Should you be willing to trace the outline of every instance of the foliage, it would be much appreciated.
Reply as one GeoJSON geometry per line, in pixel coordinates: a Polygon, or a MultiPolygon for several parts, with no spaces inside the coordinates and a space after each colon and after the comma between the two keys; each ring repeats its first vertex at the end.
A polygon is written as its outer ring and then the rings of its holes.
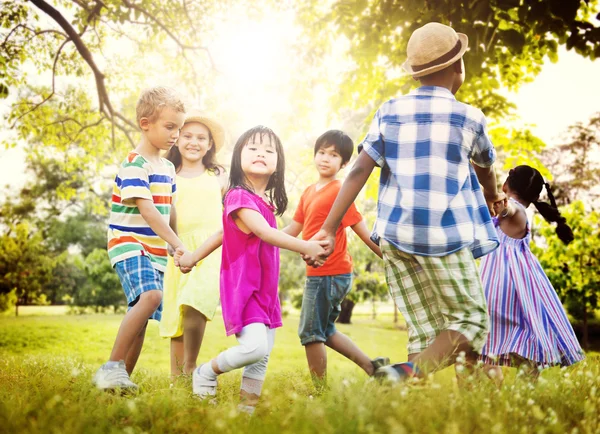
{"type": "Polygon", "coordinates": [[[46,301],[43,293],[43,287],[51,280],[52,260],[45,253],[42,242],[42,238],[40,232],[32,232],[28,224],[21,223],[10,228],[8,232],[0,236],[0,277],[0,294],[7,294],[14,291],[18,304],[25,304],[35,302],[44,305],[46,301]]]}
{"type": "Polygon", "coordinates": [[[597,112],[586,124],[579,122],[569,128],[567,135],[567,142],[547,150],[543,157],[544,164],[548,167],[549,171],[556,175],[552,185],[558,203],[567,204],[574,200],[588,199],[592,202],[600,197],[598,186],[600,182],[600,162],[598,158],[600,151],[600,112],[597,112]]]}
{"type": "Polygon", "coordinates": [[[503,87],[513,90],[532,79],[540,72],[545,57],[556,63],[559,44],[583,56],[593,59],[600,56],[600,29],[592,23],[592,14],[597,3],[577,0],[552,1],[536,0],[524,2],[509,0],[431,0],[427,1],[367,0],[334,1],[326,6],[313,0],[306,0],[302,5],[300,19],[306,30],[317,61],[337,39],[332,36],[340,33],[345,37],[347,51],[355,63],[347,72],[336,101],[338,106],[359,108],[374,102],[381,102],[415,85],[412,79],[402,74],[401,67],[406,58],[406,45],[412,32],[426,23],[434,21],[452,25],[455,30],[468,34],[470,50],[464,56],[468,79],[460,93],[461,100],[481,108],[488,116],[499,118],[507,114],[513,106],[501,92],[503,87]]]}
{"type": "Polygon", "coordinates": [[[112,307],[115,312],[119,306],[123,304],[125,299],[118,276],[112,267],[105,249],[94,249],[85,259],[84,267],[87,280],[86,284],[79,288],[74,297],[74,304],[78,306],[94,306],[99,310],[105,308],[112,307]]]}
{"type": "Polygon", "coordinates": [[[591,312],[599,307],[600,291],[600,214],[596,212],[587,213],[582,201],[577,201],[562,209],[562,214],[573,231],[575,236],[574,241],[567,245],[561,242],[556,235],[554,226],[542,221],[539,232],[546,240],[543,244],[534,246],[534,251],[558,294],[571,308],[569,313],[584,321],[584,347],[587,347],[587,316],[593,316],[591,312]]]}
{"type": "MultiPolygon", "coordinates": [[[[201,403],[192,398],[190,379],[180,378],[170,387],[168,341],[159,337],[156,322],[150,321],[145,346],[133,378],[143,389],[139,395],[127,397],[99,392],[90,383],[94,371],[107,357],[121,318],[112,314],[79,317],[9,318],[0,321],[0,415],[5,432],[135,432],[310,433],[369,433],[538,432],[552,433],[579,432],[596,432],[598,424],[600,377],[600,361],[597,356],[565,370],[553,368],[543,372],[542,379],[535,387],[515,376],[515,370],[507,371],[506,385],[498,391],[487,379],[476,380],[468,391],[458,389],[453,379],[453,369],[448,369],[437,374],[426,384],[393,386],[371,381],[362,370],[340,355],[329,353],[328,358],[329,391],[321,395],[315,394],[307,368],[304,351],[296,336],[297,318],[288,319],[285,326],[278,330],[260,403],[252,419],[237,412],[240,376],[236,373],[225,374],[219,380],[217,405],[201,403]]],[[[358,323],[352,326],[340,325],[340,330],[354,340],[369,355],[388,355],[395,361],[406,360],[406,333],[386,328],[382,322],[358,323]]],[[[226,338],[221,321],[216,318],[207,329],[201,352],[201,361],[207,360],[223,349],[235,344],[235,337],[226,338]]]]}
{"type": "Polygon", "coordinates": [[[53,266],[51,278],[45,286],[43,291],[51,305],[66,304],[70,304],[78,292],[84,288],[87,282],[83,259],[80,255],[72,255],[66,250],[55,258],[53,266]]]}
{"type": "Polygon", "coordinates": [[[123,111],[120,92],[126,88],[118,69],[112,69],[110,61],[117,60],[118,56],[109,58],[105,54],[112,36],[119,35],[124,42],[125,48],[131,47],[138,52],[138,67],[143,68],[143,52],[156,47],[167,45],[160,54],[164,59],[153,59],[154,65],[163,64],[179,70],[182,77],[198,79],[192,61],[211,67],[211,59],[205,46],[197,43],[200,38],[210,33],[211,26],[205,15],[222,11],[227,2],[164,2],[148,1],[140,2],[111,0],[107,1],[65,1],[52,5],[43,0],[13,0],[4,2],[0,17],[3,41],[0,47],[0,89],[5,97],[12,88],[26,89],[18,97],[10,117],[12,126],[18,126],[21,120],[61,93],[58,76],[81,77],[95,88],[96,105],[92,111],[85,111],[86,121],[77,126],[80,132],[86,129],[85,125],[98,124],[108,120],[112,125],[113,145],[115,141],[115,128],[121,138],[133,143],[131,135],[138,128],[123,111]],[[29,63],[40,73],[49,73],[51,86],[37,87],[30,83],[26,67],[29,63]],[[202,21],[202,31],[198,31],[196,25],[202,21]]]}

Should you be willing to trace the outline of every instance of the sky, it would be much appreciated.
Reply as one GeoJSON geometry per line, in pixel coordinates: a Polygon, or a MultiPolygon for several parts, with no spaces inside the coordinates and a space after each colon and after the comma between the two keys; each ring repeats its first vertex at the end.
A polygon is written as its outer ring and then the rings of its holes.
{"type": "MultiPolygon", "coordinates": [[[[258,123],[271,125],[270,119],[275,119],[278,111],[285,110],[287,95],[281,95],[280,89],[272,84],[274,80],[279,80],[288,73],[291,62],[282,61],[282,57],[289,53],[288,46],[297,36],[298,29],[293,27],[293,15],[260,23],[231,24],[231,28],[224,28],[221,39],[216,40],[212,48],[220,70],[224,71],[227,85],[235,89],[237,94],[244,94],[245,98],[240,98],[242,116],[241,123],[252,126],[258,123]],[[258,54],[262,60],[261,68],[243,68],[254,60],[258,54]]],[[[550,146],[561,142],[561,137],[569,126],[576,122],[585,122],[596,112],[600,111],[600,60],[591,61],[561,47],[559,54],[559,61],[554,64],[547,60],[541,72],[532,83],[522,85],[516,93],[507,93],[509,99],[517,105],[517,113],[521,124],[528,127],[550,146]]],[[[19,187],[27,180],[24,165],[25,153],[21,147],[10,149],[0,149],[0,186],[8,184],[19,187]]],[[[327,110],[314,110],[312,127],[321,131],[328,125],[327,110]]],[[[0,100],[0,113],[7,113],[8,100],[0,100]]],[[[334,81],[336,74],[334,70],[325,79],[334,81]]],[[[0,128],[0,139],[8,134],[0,128]]],[[[317,137],[319,131],[308,134],[317,137]]]]}

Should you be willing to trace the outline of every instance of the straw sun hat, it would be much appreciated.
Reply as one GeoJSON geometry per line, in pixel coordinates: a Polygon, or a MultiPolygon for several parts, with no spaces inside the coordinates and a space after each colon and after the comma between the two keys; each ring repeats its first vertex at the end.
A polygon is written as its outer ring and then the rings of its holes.
{"type": "Polygon", "coordinates": [[[222,147],[224,143],[225,139],[225,133],[224,129],[220,123],[215,119],[204,114],[200,110],[192,109],[186,113],[184,125],[192,122],[196,122],[200,123],[204,125],[209,129],[215,144],[215,152],[218,152],[222,147]]]}
{"type": "Polygon", "coordinates": [[[439,23],[433,22],[425,25],[414,31],[408,42],[407,49],[407,59],[403,65],[404,70],[415,78],[418,78],[439,71],[449,66],[461,58],[468,48],[468,39],[467,35],[455,32],[451,27],[439,23]]]}

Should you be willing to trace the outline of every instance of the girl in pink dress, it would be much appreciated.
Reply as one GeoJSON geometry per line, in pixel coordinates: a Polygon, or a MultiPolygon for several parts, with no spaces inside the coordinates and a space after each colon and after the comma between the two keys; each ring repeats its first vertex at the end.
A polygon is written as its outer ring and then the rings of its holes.
{"type": "Polygon", "coordinates": [[[227,335],[235,334],[239,345],[222,352],[215,358],[196,369],[193,374],[193,392],[202,398],[216,396],[217,375],[244,367],[240,394],[242,410],[252,413],[258,401],[265,377],[267,365],[274,341],[275,329],[282,326],[280,303],[278,295],[279,263],[279,248],[284,248],[315,258],[324,252],[320,242],[300,240],[278,230],[275,215],[282,215],[288,205],[284,182],[285,159],[281,141],[271,129],[259,125],[244,133],[234,147],[230,171],[230,184],[224,200],[223,223],[223,233],[215,235],[193,253],[177,254],[176,259],[181,267],[189,267],[201,260],[222,242],[222,258],[220,278],[220,293],[223,317],[227,335]]]}
{"type": "Polygon", "coordinates": [[[486,370],[500,385],[502,381],[501,366],[523,366],[534,379],[538,377],[541,366],[570,365],[583,359],[584,355],[557,295],[543,269],[529,247],[531,237],[526,208],[532,203],[547,221],[557,223],[556,231],[559,238],[567,244],[573,240],[573,233],[558,210],[553,196],[539,171],[523,164],[511,170],[503,188],[508,198],[495,209],[499,217],[493,217],[500,241],[500,247],[481,259],[481,275],[487,301],[490,322],[488,339],[481,352],[481,359],[486,365],[486,370]],[[544,186],[551,203],[539,202],[539,196],[544,186]]]}

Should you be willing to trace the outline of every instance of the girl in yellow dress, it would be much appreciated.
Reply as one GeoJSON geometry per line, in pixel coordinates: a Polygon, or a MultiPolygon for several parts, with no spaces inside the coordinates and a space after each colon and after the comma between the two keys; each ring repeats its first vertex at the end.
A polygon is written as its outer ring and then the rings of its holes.
{"type": "MultiPolygon", "coordinates": [[[[176,231],[186,247],[192,251],[198,247],[211,235],[222,227],[222,195],[226,188],[227,178],[224,168],[216,162],[216,154],[223,145],[225,135],[222,126],[216,121],[195,110],[188,113],[177,144],[168,152],[167,157],[176,167],[177,206],[175,219],[176,231]]],[[[195,368],[207,321],[212,319],[219,301],[219,275],[221,254],[217,253],[209,256],[195,267],[187,274],[182,274],[170,256],[165,275],[163,301],[163,313],[159,328],[161,336],[171,338],[171,374],[173,378],[181,374],[191,374],[195,368]]]]}

